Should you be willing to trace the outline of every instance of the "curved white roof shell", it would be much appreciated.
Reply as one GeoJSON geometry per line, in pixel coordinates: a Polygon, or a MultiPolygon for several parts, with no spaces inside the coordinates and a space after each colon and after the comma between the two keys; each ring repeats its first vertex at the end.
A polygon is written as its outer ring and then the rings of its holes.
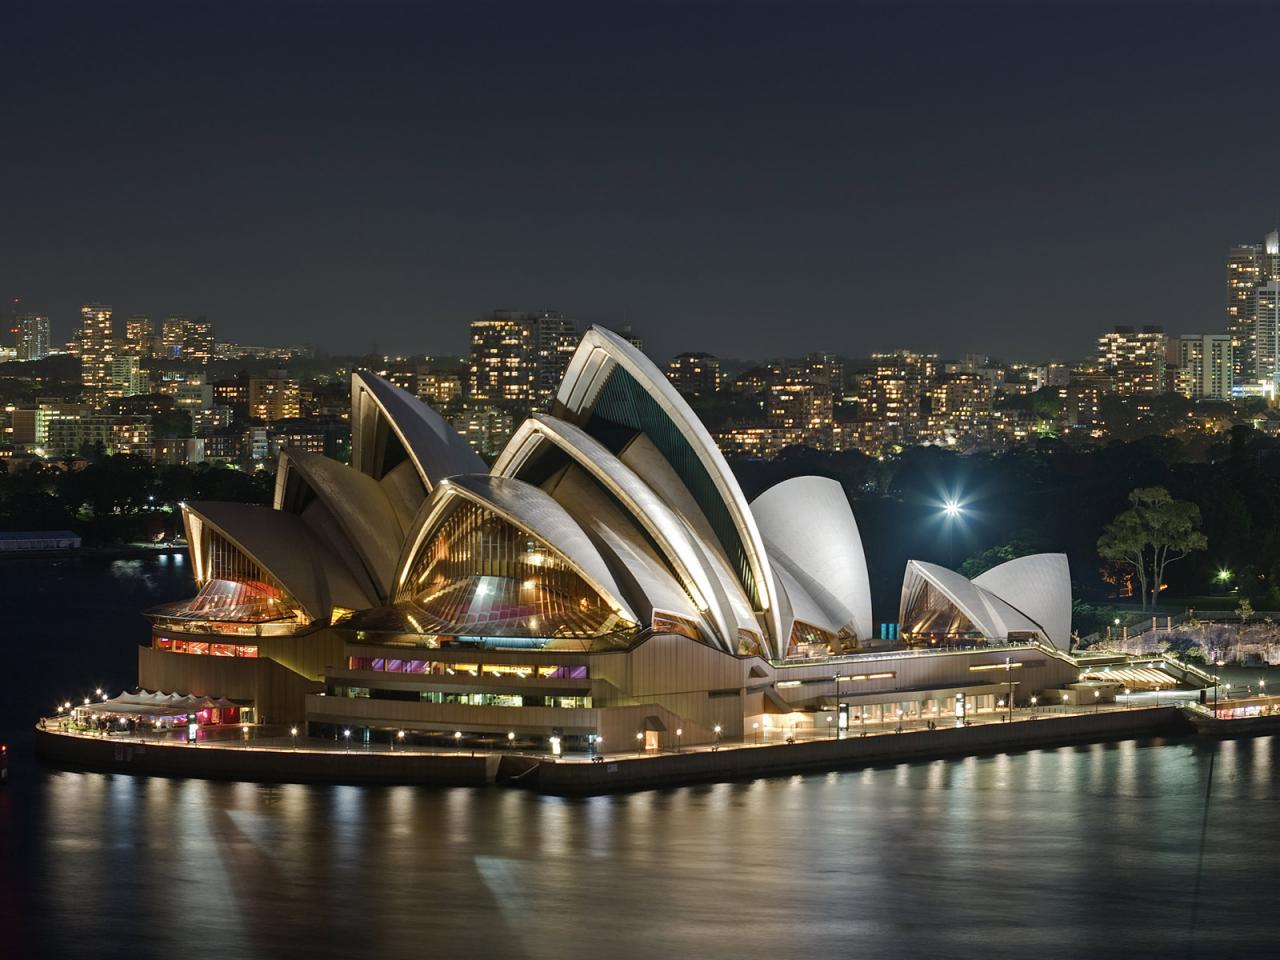
{"type": "Polygon", "coordinates": [[[367,475],[325,456],[289,449],[280,454],[276,478],[274,507],[311,519],[316,509],[304,492],[310,491],[325,507],[339,526],[347,551],[355,553],[383,602],[389,598],[396,570],[396,564],[405,535],[396,511],[380,483],[367,475]]]}
{"type": "Polygon", "coordinates": [[[1044,553],[1017,558],[994,567],[973,579],[975,585],[1001,598],[1041,626],[1048,641],[1059,650],[1070,650],[1072,603],[1069,563],[1066,555],[1061,553],[1044,553]]]}
{"type": "Polygon", "coordinates": [[[351,374],[352,467],[381,481],[380,465],[375,463],[378,416],[385,419],[389,429],[397,436],[417,471],[425,490],[430,491],[442,480],[456,474],[483,473],[487,469],[483,461],[463,438],[434,410],[404,390],[371,373],[362,371],[351,374]]]}
{"type": "Polygon", "coordinates": [[[203,524],[215,530],[244,554],[270,573],[314,621],[329,621],[334,606],[358,610],[373,606],[376,601],[360,585],[346,564],[325,545],[300,516],[264,506],[239,503],[207,501],[183,504],[183,515],[198,583],[203,583],[208,564],[201,552],[204,546],[198,525],[203,524]]]}
{"type": "Polygon", "coordinates": [[[634,522],[650,536],[683,584],[696,609],[712,623],[719,644],[729,651],[737,651],[739,625],[752,630],[758,629],[745,596],[718,552],[705,552],[690,526],[668,507],[653,489],[602,444],[581,429],[559,418],[535,414],[519,428],[493,466],[494,475],[520,477],[521,469],[544,444],[553,444],[618,500],[634,522]],[[743,614],[746,622],[738,623],[743,614]]]}
{"type": "MultiPolygon", "coordinates": [[[[680,436],[680,462],[671,464],[687,483],[695,461],[714,487],[715,497],[703,490],[703,511],[722,512],[733,533],[708,512],[708,517],[731,561],[739,548],[750,575],[742,584],[755,608],[765,613],[773,637],[786,643],[775,594],[776,586],[765,547],[748,504],[720,451],[701,421],[653,362],[626,340],[596,325],[586,332],[570,361],[557,395],[557,409],[563,409],[568,417],[585,426],[596,407],[602,391],[618,368],[624,370],[661,414],[663,433],[669,433],[668,427],[680,436]],[[738,543],[725,542],[726,536],[738,543]]],[[[675,445],[675,437],[649,435],[658,448],[675,445]]],[[[630,413],[639,413],[630,403],[630,413]]]]}
{"type": "Polygon", "coordinates": [[[962,575],[939,565],[912,560],[907,563],[901,595],[900,614],[901,629],[908,633],[913,629],[905,619],[912,602],[923,585],[930,584],[942,594],[988,639],[1003,640],[1011,634],[1038,634],[1048,641],[1048,635],[1044,628],[997,595],[970,581],[962,575]]]}
{"type": "Polygon", "coordinates": [[[448,478],[440,483],[420,511],[417,530],[407,541],[398,565],[397,588],[403,587],[423,546],[428,543],[438,523],[446,514],[445,508],[453,498],[462,497],[482,506],[545,543],[567,561],[582,578],[621,616],[633,622],[640,621],[624,598],[613,576],[596,548],[583,530],[564,508],[542,489],[515,479],[484,474],[471,474],[448,478]]]}
{"type": "Polygon", "coordinates": [[[797,613],[796,617],[837,632],[847,627],[864,643],[873,637],[873,623],[869,575],[859,531],[842,485],[833,479],[805,475],[787,480],[763,492],[750,505],[771,558],[807,593],[824,617],[816,622],[797,613]]]}
{"type": "Polygon", "coordinates": [[[718,638],[706,615],[696,607],[692,599],[642,532],[592,476],[574,464],[560,473],[549,492],[572,515],[596,546],[609,566],[622,594],[634,610],[649,622],[657,611],[674,614],[696,625],[708,643],[719,645],[718,638]]]}

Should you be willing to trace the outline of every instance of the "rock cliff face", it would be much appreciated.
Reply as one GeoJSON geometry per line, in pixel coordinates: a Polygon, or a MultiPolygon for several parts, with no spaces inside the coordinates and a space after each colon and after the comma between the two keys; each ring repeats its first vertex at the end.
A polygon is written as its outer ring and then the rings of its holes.
{"type": "Polygon", "coordinates": [[[1095,648],[1133,655],[1153,654],[1168,651],[1183,659],[1201,659],[1207,663],[1280,665],[1280,623],[1264,620],[1248,623],[1189,623],[1174,627],[1172,631],[1152,631],[1122,640],[1118,638],[1101,642],[1095,648]]]}

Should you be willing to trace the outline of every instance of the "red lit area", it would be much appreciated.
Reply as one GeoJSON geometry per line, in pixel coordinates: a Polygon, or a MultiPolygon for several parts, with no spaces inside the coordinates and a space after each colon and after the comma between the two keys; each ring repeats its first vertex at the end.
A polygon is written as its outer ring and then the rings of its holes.
{"type": "Polygon", "coordinates": [[[154,637],[153,644],[156,648],[176,653],[230,657],[242,657],[255,658],[259,656],[259,649],[257,645],[250,645],[204,641],[197,641],[164,637],[154,637]]]}

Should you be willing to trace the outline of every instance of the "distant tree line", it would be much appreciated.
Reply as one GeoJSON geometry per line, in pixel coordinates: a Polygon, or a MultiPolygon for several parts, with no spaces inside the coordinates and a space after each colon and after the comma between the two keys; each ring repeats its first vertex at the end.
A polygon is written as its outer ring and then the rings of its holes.
{"type": "Polygon", "coordinates": [[[64,469],[59,465],[38,465],[18,471],[0,472],[0,530],[72,529],[80,533],[88,545],[176,536],[181,530],[181,519],[172,508],[182,501],[211,500],[270,503],[274,478],[265,472],[247,473],[230,467],[201,464],[189,467],[156,465],[141,456],[117,455],[94,461],[79,469],[64,469]]]}

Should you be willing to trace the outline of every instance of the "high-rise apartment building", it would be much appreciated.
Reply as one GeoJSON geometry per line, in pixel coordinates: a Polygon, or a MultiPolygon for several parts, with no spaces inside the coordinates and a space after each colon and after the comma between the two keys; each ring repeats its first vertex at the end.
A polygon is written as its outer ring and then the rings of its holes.
{"type": "Polygon", "coordinates": [[[533,314],[513,311],[496,311],[488,316],[471,322],[471,358],[470,395],[473,400],[547,406],[553,398],[578,340],[575,324],[556,311],[545,311],[533,314]]]}
{"type": "Polygon", "coordinates": [[[182,317],[170,317],[163,321],[161,331],[161,355],[167,359],[180,358],[186,331],[186,319],[182,317]]]}
{"type": "Polygon", "coordinates": [[[176,316],[165,319],[162,325],[161,342],[162,355],[169,359],[180,359],[207,364],[215,355],[216,347],[213,324],[204,318],[191,319],[186,317],[176,316]]]}
{"type": "Polygon", "coordinates": [[[49,317],[35,314],[19,314],[15,320],[13,330],[15,341],[17,360],[35,360],[47,356],[50,350],[50,326],[49,317]]]}
{"type": "Polygon", "coordinates": [[[146,376],[140,365],[140,358],[132,355],[114,356],[107,362],[108,380],[103,391],[105,397],[116,398],[140,395],[148,392],[148,385],[146,376]]]}
{"type": "Polygon", "coordinates": [[[1233,337],[1229,334],[1212,335],[1183,335],[1178,338],[1179,366],[1178,389],[1185,396],[1195,399],[1231,399],[1234,376],[1233,337]]]}
{"type": "Polygon", "coordinates": [[[1249,344],[1251,351],[1251,364],[1243,383],[1272,384],[1280,377],[1280,281],[1269,280],[1254,287],[1251,309],[1252,335],[1249,344]]]}
{"type": "Polygon", "coordinates": [[[956,371],[943,374],[931,385],[929,396],[928,433],[931,440],[951,444],[969,444],[986,440],[990,432],[994,390],[992,378],[983,371],[956,371]]]}
{"type": "Polygon", "coordinates": [[[923,354],[904,350],[891,353],[877,353],[872,356],[873,368],[859,380],[859,398],[862,420],[866,428],[863,432],[864,443],[873,449],[915,443],[925,428],[929,387],[938,374],[939,362],[937,354],[923,354]]]}
{"type": "Polygon", "coordinates": [[[463,390],[461,378],[457,374],[433,371],[425,367],[419,367],[416,380],[416,393],[419,399],[439,410],[461,399],[463,390]]]}
{"type": "Polygon", "coordinates": [[[157,347],[154,324],[150,318],[141,316],[134,316],[127,319],[125,324],[126,330],[124,350],[128,355],[147,358],[154,357],[157,352],[157,347]]]}
{"type": "Polygon", "coordinates": [[[1265,379],[1271,374],[1258,363],[1257,289],[1270,281],[1280,281],[1280,231],[1273,231],[1264,238],[1263,244],[1242,245],[1230,248],[1227,263],[1227,333],[1232,337],[1233,359],[1233,381],[1237,384],[1265,379]]]}
{"type": "Polygon", "coordinates": [[[286,371],[269,371],[268,377],[250,378],[248,386],[248,396],[249,416],[255,419],[267,421],[297,418],[301,416],[301,386],[299,380],[289,377],[286,371]]]}
{"type": "Polygon", "coordinates": [[[535,329],[528,314],[511,311],[495,311],[488,316],[471,322],[471,350],[470,395],[473,400],[530,403],[535,399],[536,379],[536,352],[535,329]]]}
{"type": "Polygon", "coordinates": [[[1140,329],[1130,326],[1116,326],[1112,332],[1100,336],[1098,340],[1098,363],[1113,379],[1115,392],[1122,396],[1160,393],[1164,391],[1167,337],[1160,326],[1145,326],[1140,329]]]}
{"type": "Polygon", "coordinates": [[[103,394],[110,383],[110,363],[114,356],[114,345],[112,337],[112,307],[104,304],[87,304],[81,308],[81,322],[78,340],[82,371],[81,380],[84,391],[88,394],[103,394]]]}
{"type": "Polygon", "coordinates": [[[544,406],[549,406],[565,374],[570,359],[577,346],[579,339],[575,324],[558,311],[542,311],[532,316],[535,372],[535,392],[537,402],[544,406]]]}
{"type": "Polygon", "coordinates": [[[678,355],[668,361],[665,372],[672,385],[682,394],[692,397],[704,397],[719,392],[722,380],[720,359],[710,354],[703,352],[686,352],[678,355]]]}
{"type": "Polygon", "coordinates": [[[832,445],[833,399],[829,386],[802,364],[788,371],[782,380],[771,384],[768,390],[766,405],[767,425],[774,430],[789,432],[784,445],[801,444],[822,450],[830,450],[832,445]]]}
{"type": "Polygon", "coordinates": [[[185,323],[181,355],[183,360],[195,363],[208,364],[215,354],[215,340],[213,324],[202,317],[185,323]]]}

